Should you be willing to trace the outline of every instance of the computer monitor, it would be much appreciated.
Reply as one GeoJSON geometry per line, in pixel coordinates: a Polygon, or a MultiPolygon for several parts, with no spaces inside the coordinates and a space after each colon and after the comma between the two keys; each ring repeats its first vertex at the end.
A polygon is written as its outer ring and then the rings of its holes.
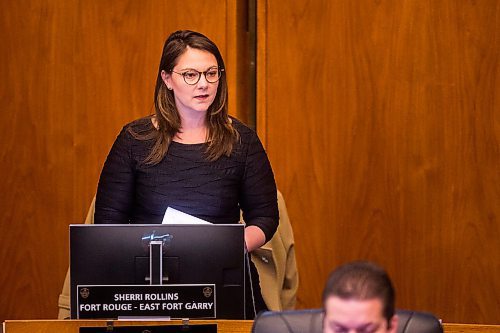
{"type": "Polygon", "coordinates": [[[180,307],[190,313],[200,313],[201,317],[224,319],[245,319],[245,266],[244,226],[240,224],[224,224],[177,225],[167,224],[141,225],[127,224],[104,224],[92,225],[81,224],[70,226],[70,246],[71,318],[76,319],[101,318],[114,318],[116,313],[121,313],[123,317],[139,317],[156,316],[175,318],[180,307]],[[202,289],[203,297],[212,298],[214,305],[209,302],[191,301],[189,294],[197,285],[202,289]],[[151,257],[151,240],[160,245],[161,259],[151,257]],[[161,281],[151,281],[152,275],[157,273],[160,268],[161,281]],[[159,268],[149,264],[152,260],[157,260],[159,268]],[[198,312],[193,311],[205,307],[198,312]]]}

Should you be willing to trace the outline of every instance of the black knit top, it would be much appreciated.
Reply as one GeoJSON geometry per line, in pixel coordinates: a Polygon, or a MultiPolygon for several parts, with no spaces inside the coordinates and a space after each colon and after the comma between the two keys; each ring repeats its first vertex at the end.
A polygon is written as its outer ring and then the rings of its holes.
{"type": "Polygon", "coordinates": [[[272,237],[278,225],[278,215],[276,185],[270,164],[262,145],[255,132],[237,120],[233,118],[233,125],[240,135],[240,141],[234,145],[232,154],[228,157],[224,156],[213,162],[205,160],[206,144],[184,144],[172,142],[164,159],[158,164],[151,166],[143,163],[153,144],[152,140],[138,140],[130,133],[129,128],[138,133],[152,130],[151,118],[146,117],[125,125],[113,145],[104,165],[99,182],[96,200],[95,223],[135,223],[142,224],[161,223],[168,206],[213,223],[239,223],[241,207],[246,224],[258,226],[266,236],[266,241],[272,237]]]}

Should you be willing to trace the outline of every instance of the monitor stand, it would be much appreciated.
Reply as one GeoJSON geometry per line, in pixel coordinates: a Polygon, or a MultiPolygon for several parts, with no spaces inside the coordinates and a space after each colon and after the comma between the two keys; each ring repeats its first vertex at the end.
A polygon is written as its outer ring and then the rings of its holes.
{"type": "MultiPolygon", "coordinates": [[[[149,242],[150,259],[149,266],[149,279],[150,285],[162,285],[164,277],[163,276],[163,241],[153,241],[155,240],[149,242]]],[[[168,276],[165,276],[166,280],[168,280],[168,276]]]]}

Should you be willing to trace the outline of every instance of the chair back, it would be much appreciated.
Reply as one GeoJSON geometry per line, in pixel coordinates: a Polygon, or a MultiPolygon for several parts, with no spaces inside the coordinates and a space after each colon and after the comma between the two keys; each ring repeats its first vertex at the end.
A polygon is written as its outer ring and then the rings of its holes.
{"type": "MultiPolygon", "coordinates": [[[[260,313],[254,320],[252,329],[252,333],[322,333],[323,311],[320,309],[307,309],[309,310],[280,311],[268,311],[260,313]]],[[[440,321],[433,315],[429,313],[406,310],[397,310],[398,320],[398,326],[397,333],[444,333],[440,321]]]]}
{"type": "Polygon", "coordinates": [[[443,329],[440,320],[436,318],[433,314],[426,312],[422,312],[407,310],[397,310],[398,320],[398,333],[414,333],[418,332],[427,333],[442,333],[443,329]]]}
{"type": "Polygon", "coordinates": [[[306,310],[276,311],[266,311],[258,314],[254,321],[252,329],[252,333],[322,333],[323,311],[320,309],[308,309],[306,310]]]}

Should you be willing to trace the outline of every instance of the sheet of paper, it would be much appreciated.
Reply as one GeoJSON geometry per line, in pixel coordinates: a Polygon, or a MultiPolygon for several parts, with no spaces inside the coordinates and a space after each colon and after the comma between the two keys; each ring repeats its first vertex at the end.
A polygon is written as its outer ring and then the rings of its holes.
{"type": "Polygon", "coordinates": [[[168,207],[163,218],[162,223],[163,224],[212,224],[209,222],[204,220],[188,214],[172,208],[168,207]]]}

